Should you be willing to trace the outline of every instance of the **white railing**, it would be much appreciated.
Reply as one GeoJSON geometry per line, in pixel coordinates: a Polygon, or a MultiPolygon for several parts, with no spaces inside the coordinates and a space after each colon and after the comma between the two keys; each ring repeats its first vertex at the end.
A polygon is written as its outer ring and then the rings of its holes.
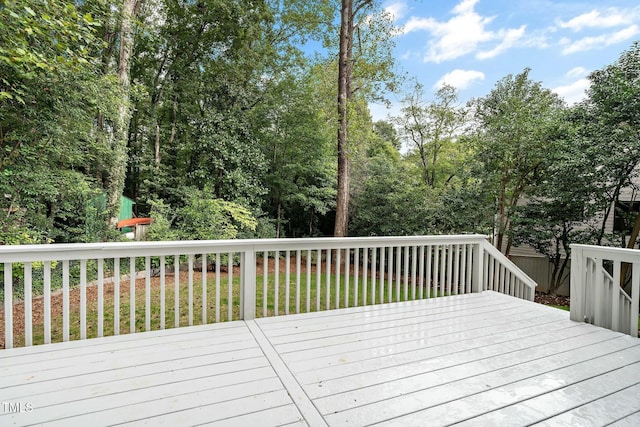
{"type": "Polygon", "coordinates": [[[4,278],[4,310],[0,315],[5,347],[62,341],[225,321],[331,309],[493,290],[533,301],[535,283],[480,235],[436,236],[200,241],[33,245],[0,247],[0,264],[4,278]]]}
{"type": "Polygon", "coordinates": [[[571,319],[585,322],[634,336],[638,336],[638,322],[640,291],[640,251],[631,249],[614,248],[584,245],[572,245],[571,263],[572,267],[571,280],[571,319]],[[628,264],[631,280],[631,295],[625,292],[620,285],[624,262],[628,264]]]}

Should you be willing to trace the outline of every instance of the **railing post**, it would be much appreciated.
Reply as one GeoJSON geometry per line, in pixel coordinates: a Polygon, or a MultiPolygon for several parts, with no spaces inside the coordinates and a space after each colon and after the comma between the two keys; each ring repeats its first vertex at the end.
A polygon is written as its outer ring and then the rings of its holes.
{"type": "Polygon", "coordinates": [[[640,307],[640,262],[634,262],[632,265],[632,286],[631,295],[630,324],[630,335],[637,336],[638,332],[637,328],[638,328],[637,318],[640,307]]]}
{"type": "Polygon", "coordinates": [[[484,253],[484,244],[486,244],[484,240],[480,240],[476,246],[473,254],[472,281],[472,293],[478,293],[484,291],[484,284],[482,283],[483,273],[485,266],[483,265],[484,253]]]}
{"type": "Polygon", "coordinates": [[[5,348],[9,349],[13,348],[13,287],[12,289],[13,282],[12,263],[4,263],[4,294],[5,338],[5,348]]]}
{"type": "Polygon", "coordinates": [[[241,276],[240,280],[241,286],[241,319],[246,320],[253,320],[256,316],[256,256],[255,247],[254,245],[241,253],[241,276]]]}
{"type": "Polygon", "coordinates": [[[572,245],[571,252],[570,294],[571,295],[570,314],[570,319],[576,321],[581,322],[585,322],[585,294],[587,269],[583,254],[583,249],[572,245]]]}

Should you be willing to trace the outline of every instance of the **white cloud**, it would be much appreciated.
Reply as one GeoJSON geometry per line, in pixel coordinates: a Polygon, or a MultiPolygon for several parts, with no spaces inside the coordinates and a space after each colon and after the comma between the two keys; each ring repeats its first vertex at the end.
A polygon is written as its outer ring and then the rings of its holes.
{"type": "Polygon", "coordinates": [[[603,13],[597,10],[593,10],[589,12],[575,17],[567,21],[559,21],[558,24],[561,28],[566,28],[575,31],[579,31],[585,28],[609,28],[618,26],[627,25],[633,22],[633,14],[628,11],[619,10],[615,8],[609,8],[603,13]]]}
{"type": "Polygon", "coordinates": [[[583,100],[586,96],[585,91],[590,87],[590,82],[587,78],[582,78],[568,85],[561,86],[551,89],[560,96],[570,105],[572,105],[583,100]]]}
{"type": "Polygon", "coordinates": [[[405,16],[408,10],[408,7],[405,1],[398,1],[387,4],[384,8],[384,11],[392,17],[394,21],[401,19],[405,16]]]}
{"type": "Polygon", "coordinates": [[[448,84],[460,90],[462,90],[470,86],[476,80],[485,80],[485,74],[479,71],[473,70],[466,70],[456,69],[446,74],[440,78],[433,88],[437,89],[441,88],[444,84],[448,84]]]}
{"type": "Polygon", "coordinates": [[[462,0],[452,10],[453,17],[447,21],[438,21],[432,18],[411,17],[403,28],[403,32],[427,31],[435,38],[429,41],[427,52],[424,57],[424,61],[438,63],[460,57],[478,50],[479,46],[488,42],[498,42],[497,47],[478,53],[478,59],[491,58],[503,52],[511,47],[524,35],[525,26],[515,29],[502,29],[496,32],[488,30],[487,27],[496,17],[484,17],[478,14],[474,9],[479,0],[462,0]]]}
{"type": "Polygon", "coordinates": [[[498,55],[512,47],[521,39],[525,32],[526,25],[522,25],[519,29],[510,29],[505,31],[501,31],[502,35],[500,37],[502,38],[502,42],[492,49],[488,51],[482,51],[477,53],[476,58],[481,60],[486,59],[492,58],[498,55]]]}
{"type": "Polygon", "coordinates": [[[561,44],[565,45],[562,53],[566,55],[582,51],[592,50],[593,49],[602,48],[621,42],[626,41],[631,39],[640,33],[640,26],[636,25],[632,25],[617,32],[605,34],[599,36],[585,37],[573,42],[565,38],[561,40],[561,44]]]}
{"type": "Polygon", "coordinates": [[[575,67],[567,72],[565,75],[570,78],[574,78],[586,76],[587,75],[589,71],[586,69],[582,67],[575,67]]]}

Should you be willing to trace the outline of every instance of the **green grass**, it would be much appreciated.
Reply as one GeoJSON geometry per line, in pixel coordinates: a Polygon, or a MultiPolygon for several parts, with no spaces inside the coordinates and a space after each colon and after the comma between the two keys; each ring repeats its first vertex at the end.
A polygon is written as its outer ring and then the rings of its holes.
{"type": "MultiPolygon", "coordinates": [[[[336,276],[332,273],[329,278],[330,295],[327,300],[327,274],[320,274],[320,289],[317,288],[317,276],[315,272],[308,273],[309,289],[307,289],[307,272],[300,273],[300,287],[296,288],[296,274],[291,274],[290,279],[288,308],[286,299],[287,291],[285,281],[285,275],[281,270],[279,277],[277,313],[281,315],[307,311],[307,295],[309,295],[309,308],[311,312],[345,307],[346,275],[340,275],[339,293],[340,297],[336,303],[336,276]],[[296,309],[296,302],[299,298],[299,310],[296,309]]],[[[234,273],[231,288],[231,313],[229,309],[229,281],[226,275],[221,275],[218,292],[220,296],[219,305],[216,305],[216,280],[213,274],[209,273],[206,283],[206,319],[204,323],[202,304],[203,298],[201,273],[195,271],[192,288],[193,296],[192,325],[216,322],[216,307],[219,311],[219,322],[240,319],[240,284],[238,275],[234,273]]],[[[187,277],[183,274],[180,279],[179,288],[179,322],[175,323],[175,314],[174,279],[172,275],[166,277],[165,292],[165,329],[189,325],[189,287],[187,277]]],[[[129,281],[124,279],[119,298],[120,334],[130,333],[130,304],[129,281]]],[[[103,336],[114,335],[114,320],[115,316],[113,286],[105,285],[103,336]]],[[[140,332],[145,330],[145,289],[139,287],[144,283],[144,279],[138,279],[135,295],[135,331],[140,332]]],[[[150,318],[151,330],[160,330],[161,318],[160,285],[151,286],[151,301],[150,318]]],[[[382,298],[384,302],[405,300],[404,284],[401,280],[399,292],[396,281],[392,281],[389,294],[389,281],[383,281],[382,298]]],[[[98,305],[96,300],[87,304],[87,338],[97,337],[98,328],[98,305]]],[[[269,274],[267,280],[266,315],[273,316],[276,312],[276,300],[275,275],[269,274]]],[[[80,313],[79,304],[71,302],[70,311],[70,340],[80,339],[80,313]]],[[[261,274],[256,281],[256,317],[264,317],[264,278],[261,274]]],[[[61,342],[63,333],[62,313],[52,317],[52,342],[61,342]]],[[[40,323],[33,323],[33,344],[44,344],[44,325],[40,323]]],[[[354,277],[350,275],[348,306],[355,307],[355,296],[354,277]]],[[[380,278],[375,283],[375,303],[381,303],[380,278]]],[[[367,304],[372,302],[371,294],[373,289],[370,276],[367,280],[367,304]]],[[[24,345],[24,335],[14,335],[14,346],[24,345]]],[[[359,277],[358,305],[362,305],[362,277],[359,277]]],[[[409,299],[411,299],[411,283],[409,283],[409,299]]],[[[416,288],[416,297],[420,294],[416,288]]]]}
{"type": "Polygon", "coordinates": [[[557,305],[549,304],[549,306],[563,310],[568,311],[570,310],[570,307],[566,305],[557,305]]]}

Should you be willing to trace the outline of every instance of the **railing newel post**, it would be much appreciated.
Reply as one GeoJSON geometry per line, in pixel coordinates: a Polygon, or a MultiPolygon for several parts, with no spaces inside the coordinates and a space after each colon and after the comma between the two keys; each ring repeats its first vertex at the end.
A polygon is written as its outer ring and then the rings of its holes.
{"type": "Polygon", "coordinates": [[[256,316],[256,253],[255,244],[241,253],[241,279],[240,277],[241,288],[240,292],[241,298],[241,320],[254,320],[256,316]]]}
{"type": "Polygon", "coordinates": [[[483,262],[484,258],[484,244],[486,244],[484,240],[480,240],[474,247],[473,256],[473,263],[472,267],[473,271],[472,276],[472,293],[478,293],[483,291],[484,285],[482,282],[483,272],[486,267],[483,262]]]}

